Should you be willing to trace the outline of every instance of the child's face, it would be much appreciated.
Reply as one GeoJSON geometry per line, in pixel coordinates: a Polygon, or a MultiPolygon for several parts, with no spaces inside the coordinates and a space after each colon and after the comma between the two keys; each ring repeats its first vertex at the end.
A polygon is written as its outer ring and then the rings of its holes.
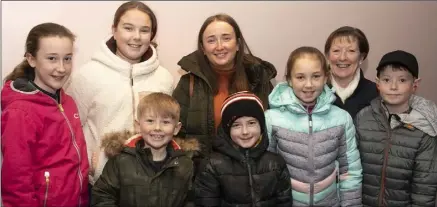
{"type": "Polygon", "coordinates": [[[152,33],[152,22],[149,16],[145,13],[136,9],[132,9],[128,11],[120,18],[120,22],[113,29],[113,35],[117,45],[117,50],[116,54],[123,59],[130,63],[138,63],[150,45],[152,33]]]}
{"type": "Polygon", "coordinates": [[[294,92],[297,97],[301,101],[303,105],[314,105],[318,96],[320,95],[327,80],[327,77],[323,69],[319,60],[315,56],[305,55],[305,56],[298,58],[294,64],[291,70],[291,78],[289,83],[292,87],[294,92]]]}
{"type": "Polygon", "coordinates": [[[415,92],[418,86],[419,79],[415,80],[413,76],[407,70],[401,69],[394,69],[388,68],[381,71],[379,78],[376,79],[377,86],[380,92],[381,97],[386,104],[395,105],[399,105],[408,104],[409,99],[411,95],[415,92]]]}
{"type": "Polygon", "coordinates": [[[243,148],[250,148],[254,146],[256,142],[260,139],[261,132],[261,128],[259,123],[257,119],[253,117],[249,117],[245,116],[239,118],[234,121],[230,129],[230,136],[234,143],[243,148]]]}
{"type": "Polygon", "coordinates": [[[154,149],[161,149],[166,147],[167,145],[179,131],[181,127],[181,123],[176,121],[170,117],[165,117],[148,112],[141,116],[137,122],[137,127],[142,135],[146,145],[154,149]]]}
{"type": "Polygon", "coordinates": [[[35,57],[30,54],[26,55],[27,60],[31,67],[35,68],[35,78],[34,82],[40,87],[45,90],[51,93],[54,93],[64,85],[71,73],[72,65],[73,47],[73,43],[70,38],[64,37],[54,36],[52,37],[44,37],[39,40],[39,49],[35,57]]]}

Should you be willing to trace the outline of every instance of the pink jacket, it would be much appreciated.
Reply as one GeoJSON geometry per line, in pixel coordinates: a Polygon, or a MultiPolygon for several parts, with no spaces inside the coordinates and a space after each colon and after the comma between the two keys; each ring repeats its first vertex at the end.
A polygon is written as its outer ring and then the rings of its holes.
{"type": "Polygon", "coordinates": [[[89,167],[85,143],[77,108],[72,98],[64,93],[61,88],[59,105],[56,100],[44,93],[38,90],[26,80],[18,79],[14,81],[7,81],[2,89],[1,100],[1,148],[3,159],[1,170],[1,193],[3,206],[10,207],[30,206],[35,207],[41,206],[50,207],[83,207],[88,206],[88,173],[89,167]]]}

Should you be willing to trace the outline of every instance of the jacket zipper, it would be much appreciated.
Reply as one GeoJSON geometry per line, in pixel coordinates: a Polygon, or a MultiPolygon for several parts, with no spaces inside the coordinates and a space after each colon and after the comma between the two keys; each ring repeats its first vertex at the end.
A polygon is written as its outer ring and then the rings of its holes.
{"type": "MultiPolygon", "coordinates": [[[[313,144],[313,140],[310,136],[309,143],[309,163],[311,163],[310,169],[309,169],[311,172],[311,174],[314,174],[314,167],[315,169],[314,162],[313,144]]],[[[310,206],[313,206],[314,192],[314,183],[315,182],[311,181],[310,186],[310,193],[309,197],[310,201],[310,206]]],[[[312,134],[313,132],[313,126],[312,117],[312,113],[308,113],[309,119],[309,134],[312,134]]]]}
{"type": "Polygon", "coordinates": [[[251,191],[252,205],[255,207],[256,205],[255,195],[253,187],[253,183],[251,167],[249,161],[249,150],[247,150],[246,149],[245,154],[246,163],[249,175],[249,182],[251,191]]]}
{"type": "MultiPolygon", "coordinates": [[[[136,113],[135,99],[135,95],[133,87],[133,67],[131,64],[130,69],[130,86],[132,98],[132,107],[133,111],[132,118],[132,129],[130,130],[135,130],[134,127],[135,129],[134,125],[135,127],[135,123],[136,117],[135,119],[136,114],[135,111],[136,113]]],[[[140,100],[140,96],[138,101],[139,102],[140,100]]]]}
{"type": "Polygon", "coordinates": [[[378,202],[378,206],[385,206],[383,200],[384,202],[383,196],[384,198],[385,184],[386,170],[387,166],[389,149],[391,148],[391,129],[389,129],[388,132],[388,137],[384,151],[384,156],[382,172],[381,181],[381,185],[378,202]]]}
{"type": "Polygon", "coordinates": [[[81,160],[82,160],[80,153],[79,148],[76,142],[75,136],[70,122],[66,116],[63,109],[62,104],[59,103],[58,106],[61,112],[61,113],[66,121],[71,133],[72,142],[75,149],[78,155],[78,160],[79,160],[77,173],[80,181],[80,185],[79,183],[80,189],[78,205],[80,207],[81,205],[81,196],[83,188],[82,184],[83,182],[83,176],[80,169],[81,160]]]}
{"type": "Polygon", "coordinates": [[[44,174],[46,185],[45,193],[44,198],[44,202],[43,206],[46,207],[48,196],[48,192],[50,180],[50,173],[47,171],[46,170],[44,174]]]}

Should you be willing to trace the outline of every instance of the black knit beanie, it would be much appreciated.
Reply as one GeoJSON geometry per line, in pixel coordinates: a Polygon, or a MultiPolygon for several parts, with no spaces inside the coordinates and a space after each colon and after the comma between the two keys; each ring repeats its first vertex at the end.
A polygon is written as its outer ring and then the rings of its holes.
{"type": "Polygon", "coordinates": [[[261,133],[264,133],[265,123],[264,108],[261,100],[257,96],[252,93],[245,91],[241,91],[243,92],[238,92],[231,95],[227,97],[222,105],[221,112],[221,124],[226,134],[230,136],[230,128],[235,120],[239,118],[244,116],[253,117],[257,119],[260,125],[261,129],[261,133]]]}

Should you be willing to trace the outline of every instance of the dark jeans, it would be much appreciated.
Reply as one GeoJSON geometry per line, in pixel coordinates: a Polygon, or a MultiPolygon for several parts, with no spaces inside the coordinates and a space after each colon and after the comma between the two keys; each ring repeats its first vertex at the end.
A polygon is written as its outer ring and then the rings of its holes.
{"type": "Polygon", "coordinates": [[[88,184],[89,198],[89,207],[91,207],[91,191],[93,186],[90,184],[88,184]]]}

